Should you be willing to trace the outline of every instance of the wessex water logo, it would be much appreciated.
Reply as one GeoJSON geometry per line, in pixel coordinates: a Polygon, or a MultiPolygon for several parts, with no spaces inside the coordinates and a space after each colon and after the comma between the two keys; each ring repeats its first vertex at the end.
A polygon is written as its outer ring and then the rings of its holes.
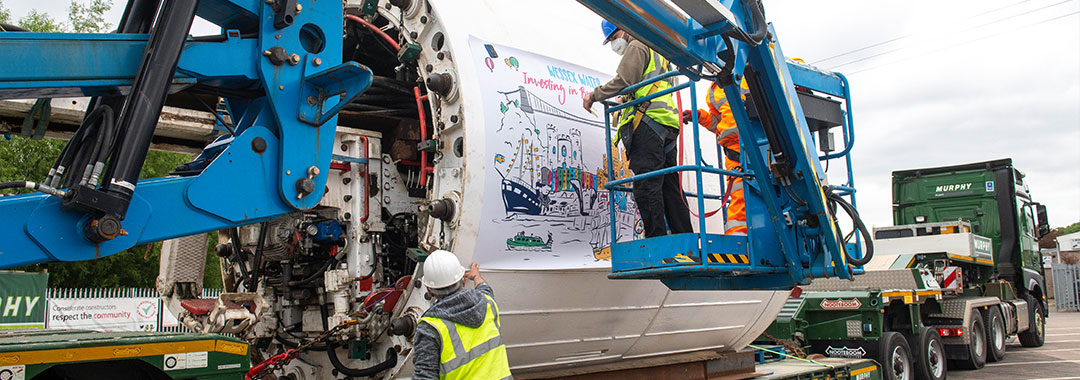
{"type": "Polygon", "coordinates": [[[828,346],[825,352],[826,355],[832,357],[860,358],[866,356],[866,351],[863,347],[849,348],[845,346],[837,348],[836,347],[828,346]]]}
{"type": "Polygon", "coordinates": [[[940,185],[935,188],[935,192],[941,193],[944,192],[950,192],[959,191],[970,190],[972,186],[972,183],[968,183],[964,184],[958,184],[940,185]]]}

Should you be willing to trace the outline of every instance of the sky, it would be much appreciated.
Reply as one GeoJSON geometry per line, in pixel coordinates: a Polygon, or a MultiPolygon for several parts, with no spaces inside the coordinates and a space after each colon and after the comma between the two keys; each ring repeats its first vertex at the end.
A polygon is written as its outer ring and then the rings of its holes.
{"type": "MultiPolygon", "coordinates": [[[[868,225],[892,226],[890,176],[893,170],[955,165],[1011,157],[1017,168],[1024,172],[1034,198],[1047,206],[1051,226],[1058,227],[1080,221],[1080,0],[972,0],[891,2],[847,0],[765,0],[766,17],[773,24],[784,53],[822,68],[844,73],[851,81],[856,137],[853,156],[859,210],[868,225]]],[[[572,0],[478,0],[508,9],[507,18],[521,29],[545,31],[517,35],[513,45],[606,72],[613,72],[619,58],[600,44],[599,17],[572,0]],[[558,28],[548,27],[553,20],[560,22],[558,28]]],[[[10,1],[3,3],[18,19],[33,7],[66,20],[68,0],[10,1]]],[[[115,26],[124,4],[116,3],[108,15],[115,26]]],[[[204,23],[196,24],[196,34],[213,34],[215,30],[204,23]]],[[[829,173],[834,176],[844,168],[834,164],[829,173]]],[[[441,2],[431,0],[436,10],[441,2]]]]}

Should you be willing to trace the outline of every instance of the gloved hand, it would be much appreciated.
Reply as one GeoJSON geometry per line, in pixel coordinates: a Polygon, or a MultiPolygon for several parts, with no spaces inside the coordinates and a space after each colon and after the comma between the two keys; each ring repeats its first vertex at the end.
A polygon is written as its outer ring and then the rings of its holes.
{"type": "Polygon", "coordinates": [[[691,110],[684,110],[681,115],[681,123],[685,125],[691,123],[693,119],[692,120],[693,114],[690,112],[694,112],[691,110]]]}

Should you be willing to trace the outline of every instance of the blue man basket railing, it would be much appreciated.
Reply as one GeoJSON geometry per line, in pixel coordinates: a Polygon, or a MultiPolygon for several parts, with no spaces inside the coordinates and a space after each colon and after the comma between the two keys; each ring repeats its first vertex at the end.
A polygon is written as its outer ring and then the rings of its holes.
{"type": "MultiPolygon", "coordinates": [[[[612,174],[605,186],[609,193],[609,199],[615,199],[615,193],[632,191],[627,185],[637,181],[673,173],[691,172],[694,176],[696,189],[683,195],[696,201],[698,232],[619,242],[619,230],[613,202],[608,202],[611,219],[611,235],[612,279],[659,279],[673,289],[766,289],[785,288],[804,283],[811,277],[828,276],[849,277],[855,270],[837,271],[835,265],[828,265],[824,257],[814,257],[812,250],[822,251],[809,239],[798,252],[786,252],[776,241],[760,237],[776,234],[776,226],[770,226],[769,215],[791,213],[782,209],[772,210],[753,189],[769,182],[770,174],[758,182],[752,170],[733,171],[711,166],[702,160],[701,134],[696,112],[691,112],[692,122],[689,126],[693,137],[693,164],[685,164],[622,178],[613,170],[612,114],[672,93],[689,89],[691,109],[697,109],[697,88],[689,81],[648,96],[623,103],[605,102],[605,122],[607,126],[607,166],[612,174]],[[723,200],[727,191],[722,178],[719,182],[719,194],[705,191],[705,174],[744,178],[748,219],[751,229],[747,236],[727,235],[711,232],[705,211],[706,199],[723,200]]],[[[846,80],[840,74],[820,72],[789,62],[793,77],[800,90],[811,96],[818,94],[842,98],[844,105],[841,126],[844,146],[842,150],[810,158],[824,160],[844,158],[847,181],[827,189],[830,197],[846,197],[854,204],[854,188],[850,152],[854,139],[849,92],[846,80]],[[831,80],[821,80],[826,75],[831,80]]],[[[682,77],[679,71],[673,71],[626,88],[619,95],[629,94],[656,81],[682,77]]],[[[854,242],[846,243],[844,248],[856,258],[862,258],[861,236],[856,235],[854,242]]],[[[720,145],[714,144],[718,164],[723,155],[720,145]]],[[[768,141],[763,139],[755,144],[759,147],[768,147],[768,141]]],[[[726,220],[726,211],[718,217],[726,220]]],[[[817,133],[829,133],[827,128],[817,133]]]]}

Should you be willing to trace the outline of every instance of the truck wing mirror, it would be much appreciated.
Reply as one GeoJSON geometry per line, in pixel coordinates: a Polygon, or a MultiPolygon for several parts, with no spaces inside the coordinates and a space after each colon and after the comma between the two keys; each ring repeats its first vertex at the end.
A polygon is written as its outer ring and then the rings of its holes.
{"type": "Polygon", "coordinates": [[[1050,228],[1048,223],[1048,219],[1046,207],[1041,204],[1036,204],[1036,205],[1038,232],[1040,238],[1046,235],[1050,232],[1050,228]]]}

